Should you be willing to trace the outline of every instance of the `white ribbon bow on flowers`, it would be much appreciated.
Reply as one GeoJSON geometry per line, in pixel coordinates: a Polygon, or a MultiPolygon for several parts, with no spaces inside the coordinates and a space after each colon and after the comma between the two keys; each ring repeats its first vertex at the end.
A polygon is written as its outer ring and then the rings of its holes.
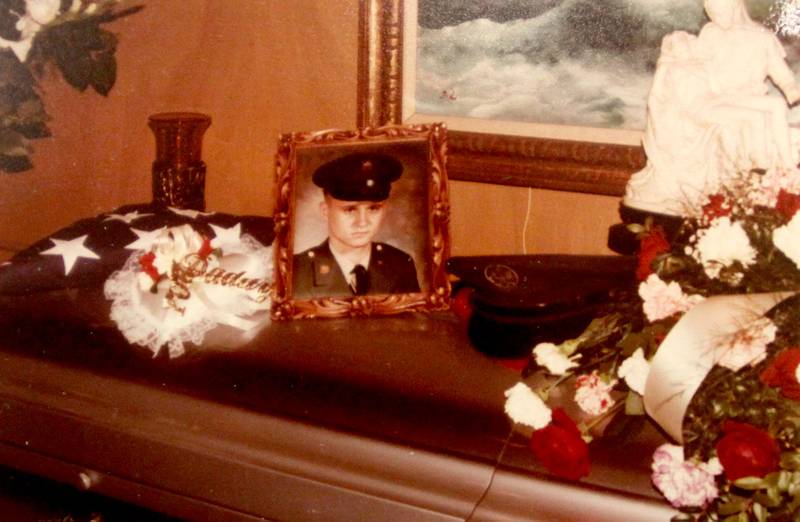
{"type": "Polygon", "coordinates": [[[729,354],[730,343],[724,342],[742,332],[743,327],[762,318],[764,313],[793,294],[791,291],[768,293],[718,296],[711,297],[693,306],[678,322],[664,339],[652,360],[643,398],[646,411],[677,443],[683,444],[683,420],[692,399],[705,378],[714,366],[722,363],[729,354]]]}
{"type": "Polygon", "coordinates": [[[105,296],[112,301],[111,317],[129,342],[147,347],[156,355],[164,345],[168,346],[170,358],[185,353],[184,343],[207,347],[213,346],[234,347],[249,341],[269,320],[273,275],[271,247],[266,247],[250,236],[244,234],[236,240],[215,245],[188,225],[166,229],[157,237],[149,251],[134,251],[121,270],[114,273],[105,283],[105,296]]]}

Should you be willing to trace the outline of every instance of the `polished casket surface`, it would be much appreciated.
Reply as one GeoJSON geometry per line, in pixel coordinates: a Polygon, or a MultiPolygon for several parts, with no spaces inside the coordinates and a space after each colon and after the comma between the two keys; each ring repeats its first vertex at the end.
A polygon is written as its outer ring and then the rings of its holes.
{"type": "Polygon", "coordinates": [[[647,422],[634,423],[615,435],[592,442],[592,475],[574,484],[552,477],[535,462],[523,436],[514,433],[503,411],[504,391],[517,381],[518,374],[472,348],[455,316],[444,314],[283,322],[271,324],[241,348],[194,350],[175,360],[129,345],[107,320],[107,307],[97,289],[54,293],[0,301],[0,463],[187,519],[366,520],[587,520],[668,520],[673,513],[648,482],[650,454],[665,439],[647,422]]]}

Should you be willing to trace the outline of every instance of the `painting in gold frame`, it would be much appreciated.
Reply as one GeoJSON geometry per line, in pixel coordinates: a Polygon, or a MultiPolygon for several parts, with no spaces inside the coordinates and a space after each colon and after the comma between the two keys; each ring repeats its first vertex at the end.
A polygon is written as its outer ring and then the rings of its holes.
{"type": "MultiPolygon", "coordinates": [[[[441,123],[366,127],[354,131],[332,130],[285,134],[280,137],[276,156],[275,253],[275,291],[272,312],[274,319],[325,318],[395,314],[400,312],[441,310],[448,308],[450,287],[444,264],[449,254],[449,212],[446,165],[446,128],[441,123]],[[381,160],[401,165],[399,177],[387,184],[390,189],[379,227],[371,238],[372,260],[367,263],[369,270],[383,259],[389,265],[389,255],[411,258],[416,286],[396,282],[377,287],[364,294],[342,284],[355,285],[342,268],[341,254],[331,255],[331,245],[339,240],[331,205],[341,203],[335,191],[320,182],[318,175],[326,165],[349,165],[348,160],[368,158],[359,168],[375,169],[380,177],[381,160]],[[387,288],[406,289],[396,291],[387,288]]],[[[393,268],[394,273],[408,270],[393,268]]],[[[371,176],[366,182],[372,186],[373,180],[371,176]]]]}
{"type": "MultiPolygon", "coordinates": [[[[627,136],[623,139],[604,142],[605,133],[599,129],[578,129],[584,134],[590,134],[593,140],[563,139],[565,128],[538,135],[508,130],[514,127],[503,122],[483,122],[480,128],[473,130],[450,130],[448,138],[448,171],[451,179],[621,196],[629,176],[644,166],[645,156],[636,139],[627,136]]],[[[407,36],[409,26],[408,11],[415,12],[417,0],[360,0],[358,103],[358,126],[370,126],[415,121],[413,114],[408,114],[408,85],[404,84],[404,64],[413,54],[414,40],[407,36]]]]}

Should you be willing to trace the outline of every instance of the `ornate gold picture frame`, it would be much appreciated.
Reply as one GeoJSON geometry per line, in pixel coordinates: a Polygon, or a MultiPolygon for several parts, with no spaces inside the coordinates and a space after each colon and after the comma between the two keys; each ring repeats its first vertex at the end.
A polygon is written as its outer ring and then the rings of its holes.
{"type": "MultiPolygon", "coordinates": [[[[584,132],[601,141],[595,142],[512,134],[450,130],[448,141],[448,171],[451,179],[620,196],[630,175],[645,166],[645,157],[642,148],[636,145],[602,142],[602,129],[583,128],[584,132]]],[[[358,98],[358,126],[369,126],[408,123],[411,119],[404,113],[404,54],[416,43],[405,39],[405,11],[409,5],[416,6],[417,0],[360,0],[358,98]]],[[[485,128],[503,128],[502,122],[488,122],[485,128]]]]}
{"type": "Polygon", "coordinates": [[[446,309],[449,304],[450,287],[444,265],[449,253],[449,211],[446,166],[446,128],[441,123],[411,125],[390,125],[353,131],[333,130],[285,134],[280,137],[276,157],[275,254],[275,291],[272,314],[275,319],[348,317],[446,309]],[[367,234],[370,254],[365,264],[372,280],[369,290],[359,290],[344,255],[352,241],[344,236],[359,227],[349,218],[366,220],[360,212],[359,205],[367,212],[380,212],[380,219],[370,232],[361,232],[355,248],[364,245],[363,236],[367,234]],[[385,185],[388,195],[369,196],[361,192],[352,197],[342,196],[340,184],[347,187],[354,185],[371,190],[385,185]]]}

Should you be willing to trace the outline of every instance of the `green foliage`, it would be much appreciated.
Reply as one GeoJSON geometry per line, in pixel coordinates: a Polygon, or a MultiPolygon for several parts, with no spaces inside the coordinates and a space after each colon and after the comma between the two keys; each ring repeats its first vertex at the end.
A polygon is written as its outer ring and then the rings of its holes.
{"type": "Polygon", "coordinates": [[[105,96],[109,93],[116,80],[116,65],[115,54],[118,40],[115,35],[103,29],[93,20],[65,23],[54,27],[36,40],[43,56],[52,59],[67,82],[78,90],[83,91],[90,86],[98,93],[105,96]]]}
{"type": "Polygon", "coordinates": [[[118,41],[116,35],[102,28],[103,24],[139,11],[141,6],[116,11],[116,1],[96,2],[97,9],[92,12],[62,13],[52,22],[44,27],[35,35],[32,48],[24,63],[9,49],[0,50],[0,172],[19,172],[33,168],[30,156],[32,152],[31,140],[49,137],[50,133],[46,123],[50,118],[46,112],[39,93],[38,78],[45,74],[49,65],[53,64],[68,84],[83,92],[89,87],[103,96],[108,95],[116,81],[117,65],[115,55],[118,41]]]}

